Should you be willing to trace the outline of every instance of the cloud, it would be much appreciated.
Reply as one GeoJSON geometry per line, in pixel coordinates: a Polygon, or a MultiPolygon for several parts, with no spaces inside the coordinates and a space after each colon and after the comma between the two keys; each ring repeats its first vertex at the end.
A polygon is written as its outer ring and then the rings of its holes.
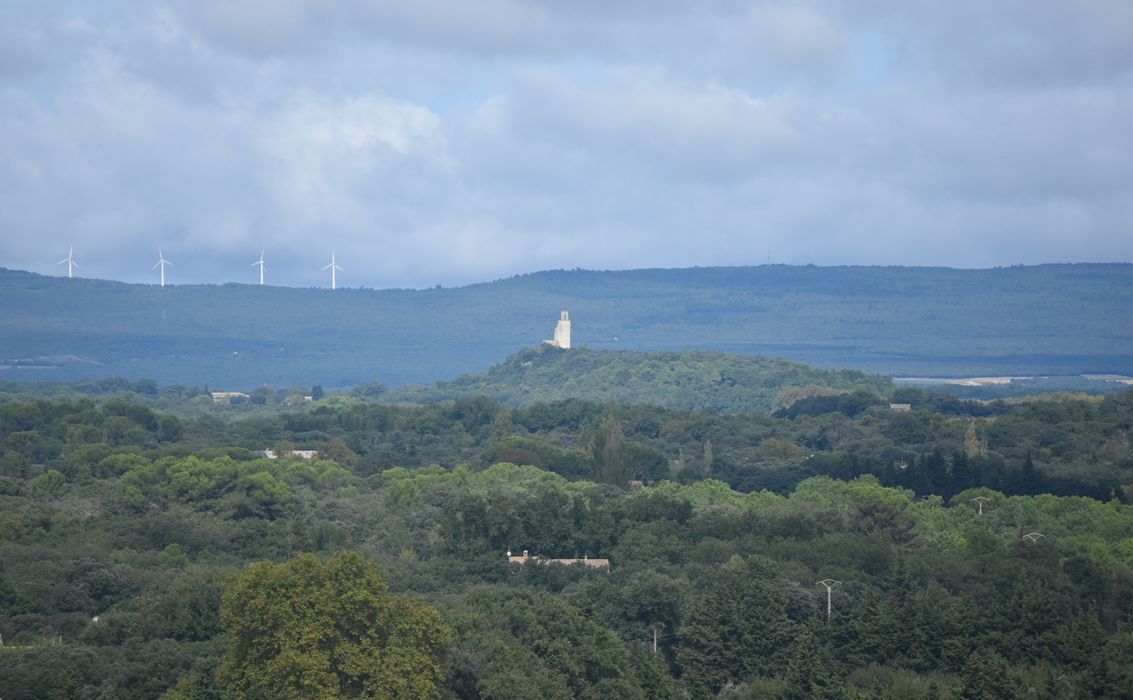
{"type": "Polygon", "coordinates": [[[895,135],[888,143],[888,157],[894,161],[904,152],[911,186],[928,197],[1003,201],[1026,204],[1055,199],[1102,200],[1112,195],[1133,192],[1133,165],[1121,155],[1133,147],[1133,136],[1125,125],[1133,110],[1133,96],[1095,87],[1054,88],[1039,91],[1017,92],[956,92],[927,104],[891,98],[889,127],[895,135]]]}
{"type": "Polygon", "coordinates": [[[378,95],[329,100],[322,96],[304,93],[289,102],[263,126],[254,137],[258,149],[266,156],[265,173],[270,173],[270,186],[276,194],[278,205],[302,216],[311,223],[322,221],[349,221],[360,216],[374,198],[385,198],[381,185],[398,178],[398,172],[421,164],[442,169],[446,167],[446,145],[439,118],[426,108],[378,95]]]}
{"type": "Polygon", "coordinates": [[[184,24],[206,42],[253,58],[280,57],[376,43],[450,55],[473,56],[473,60],[524,59],[607,60],[665,66],[677,71],[685,62],[694,74],[708,67],[715,73],[734,75],[781,76],[833,71],[845,56],[847,40],[828,15],[813,8],[772,2],[691,4],[680,2],[553,2],[533,3],[514,0],[487,0],[477,3],[455,3],[450,0],[421,0],[411,3],[388,0],[346,0],[334,3],[299,0],[233,3],[222,0],[196,0],[176,5],[184,24]]]}
{"type": "Polygon", "coordinates": [[[174,10],[186,28],[210,43],[258,58],[281,54],[300,55],[319,48],[334,40],[342,19],[334,3],[329,4],[313,0],[246,0],[239,2],[226,2],[222,0],[185,0],[174,5],[174,10]]]}
{"type": "Polygon", "coordinates": [[[851,140],[854,131],[860,127],[861,116],[850,109],[791,93],[760,97],[714,81],[698,84],[678,82],[652,72],[617,71],[603,81],[589,83],[545,73],[526,76],[509,104],[512,129],[521,134],[542,133],[593,151],[604,158],[638,161],[647,171],[663,165],[672,177],[710,180],[752,177],[817,165],[819,160],[828,160],[830,148],[851,140]]]}
{"type": "Polygon", "coordinates": [[[1133,67],[1133,5],[1123,0],[1085,0],[1076,3],[1059,0],[1008,0],[992,3],[944,3],[933,0],[872,0],[864,3],[833,0],[823,3],[830,14],[880,40],[895,59],[905,62],[910,73],[925,78],[937,77],[958,83],[998,86],[1012,84],[1037,87],[1128,78],[1133,67]]]}
{"type": "Polygon", "coordinates": [[[1125,0],[1093,0],[1074,4],[1044,0],[958,5],[925,0],[719,1],[486,3],[285,0],[237,3],[202,0],[165,5],[7,2],[0,16],[0,264],[47,272],[73,242],[86,274],[145,281],[158,243],[176,260],[179,281],[247,279],[251,260],[266,248],[271,280],[296,285],[323,284],[319,269],[337,249],[345,285],[408,286],[462,283],[541,268],[674,266],[784,262],[988,265],[1049,260],[1127,260],[1133,257],[1133,167],[1125,156],[1133,147],[1133,22],[1125,0]]]}

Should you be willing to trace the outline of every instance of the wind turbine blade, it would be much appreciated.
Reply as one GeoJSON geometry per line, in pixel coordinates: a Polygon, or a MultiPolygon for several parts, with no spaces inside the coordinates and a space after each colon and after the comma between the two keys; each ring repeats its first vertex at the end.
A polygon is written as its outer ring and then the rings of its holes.
{"type": "Polygon", "coordinates": [[[76,268],[80,268],[80,267],[76,261],[75,263],[72,259],[71,261],[71,264],[76,268]]]}
{"type": "Polygon", "coordinates": [[[328,265],[323,267],[322,270],[324,270],[324,271],[331,268],[333,264],[332,262],[332,264],[328,264],[328,265]]]}
{"type": "Polygon", "coordinates": [[[64,259],[57,262],[57,264],[62,264],[68,262],[69,259],[70,261],[70,258],[66,258],[68,259],[64,259]]]}
{"type": "Polygon", "coordinates": [[[162,261],[160,260],[150,269],[157,269],[158,266],[162,264],[162,261]]]}

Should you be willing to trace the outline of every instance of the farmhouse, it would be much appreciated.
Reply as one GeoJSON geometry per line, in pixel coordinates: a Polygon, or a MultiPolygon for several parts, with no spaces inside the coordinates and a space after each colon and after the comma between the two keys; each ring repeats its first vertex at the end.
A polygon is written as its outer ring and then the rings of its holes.
{"type": "Polygon", "coordinates": [[[528,550],[524,550],[522,556],[513,556],[509,550],[507,553],[509,563],[522,564],[532,563],[541,564],[551,564],[556,563],[569,566],[575,564],[581,564],[593,568],[602,568],[609,569],[609,560],[605,558],[599,558],[591,559],[586,556],[580,559],[576,558],[545,558],[534,556],[529,556],[528,550]]]}
{"type": "MultiPolygon", "coordinates": [[[[297,457],[306,460],[314,459],[318,456],[318,452],[314,450],[290,450],[286,456],[297,457]]],[[[275,450],[270,449],[260,450],[260,454],[267,459],[278,459],[279,457],[275,450]]]]}
{"type": "Polygon", "coordinates": [[[215,403],[231,403],[235,400],[236,401],[245,400],[250,398],[249,394],[241,392],[236,392],[216,391],[211,393],[211,397],[215,403]]]}

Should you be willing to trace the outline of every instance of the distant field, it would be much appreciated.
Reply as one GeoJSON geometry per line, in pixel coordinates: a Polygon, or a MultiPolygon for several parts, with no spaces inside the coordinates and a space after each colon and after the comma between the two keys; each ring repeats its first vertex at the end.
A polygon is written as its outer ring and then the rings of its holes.
{"type": "Polygon", "coordinates": [[[1056,375],[1050,376],[952,377],[896,377],[892,380],[897,387],[914,386],[947,393],[959,398],[980,399],[986,400],[1059,393],[1109,394],[1127,390],[1133,383],[1133,378],[1120,375],[1056,375]]]}
{"type": "Polygon", "coordinates": [[[432,382],[486,369],[516,351],[549,337],[561,309],[570,310],[576,346],[639,351],[697,349],[784,358],[825,368],[851,368],[879,374],[938,377],[1133,374],[1133,264],[1077,264],[971,270],[937,268],[772,266],[605,272],[548,271],[454,289],[403,290],[299,289],[242,285],[161,287],[43,276],[0,268],[0,366],[0,379],[67,379],[114,376],[223,388],[302,385],[349,386],[379,380],[389,386],[432,382]]]}

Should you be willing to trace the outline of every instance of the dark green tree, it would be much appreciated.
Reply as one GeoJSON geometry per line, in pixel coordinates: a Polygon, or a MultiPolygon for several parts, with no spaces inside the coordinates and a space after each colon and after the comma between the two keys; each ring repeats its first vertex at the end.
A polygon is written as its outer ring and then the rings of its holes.
{"type": "Polygon", "coordinates": [[[594,479],[601,482],[619,485],[624,485],[628,479],[628,459],[626,441],[621,426],[613,416],[607,416],[600,421],[593,443],[592,450],[594,461],[594,479]]]}
{"type": "Polygon", "coordinates": [[[978,651],[968,657],[961,671],[963,683],[960,693],[961,700],[1012,700],[1017,697],[1015,685],[1011,679],[1008,665],[1003,658],[994,652],[978,651]]]}
{"type": "Polygon", "coordinates": [[[1126,631],[1110,639],[1100,653],[1096,655],[1086,672],[1084,685],[1094,698],[1112,698],[1118,700],[1133,700],[1133,632],[1126,631]]]}
{"type": "Polygon", "coordinates": [[[796,641],[787,669],[784,689],[779,697],[783,700],[842,700],[846,695],[842,682],[837,673],[828,646],[821,640],[825,635],[812,623],[806,625],[796,641]]]}
{"type": "Polygon", "coordinates": [[[717,693],[726,682],[740,682],[754,675],[772,675],[780,668],[785,649],[789,647],[790,630],[786,610],[786,598],[783,588],[770,565],[755,558],[746,561],[738,556],[734,556],[705,582],[702,593],[689,603],[679,634],[682,642],[676,654],[690,684],[717,693]]]}
{"type": "Polygon", "coordinates": [[[615,635],[562,599],[551,594],[521,589],[506,590],[479,588],[471,591],[455,604],[449,614],[460,640],[455,649],[464,667],[460,674],[450,674],[450,690],[457,694],[456,682],[464,689],[460,696],[522,700],[526,698],[576,698],[598,700],[642,697],[625,648],[615,635]]]}

